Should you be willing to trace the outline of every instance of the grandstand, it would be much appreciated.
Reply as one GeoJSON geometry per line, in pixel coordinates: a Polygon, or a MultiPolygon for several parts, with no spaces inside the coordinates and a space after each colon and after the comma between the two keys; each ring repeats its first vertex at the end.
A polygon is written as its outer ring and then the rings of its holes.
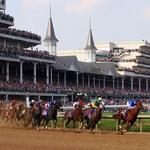
{"type": "MultiPolygon", "coordinates": [[[[148,51],[150,47],[144,46],[137,50],[129,50],[123,49],[116,54],[116,51],[111,51],[111,55],[108,55],[109,60],[105,57],[102,61],[103,63],[94,63],[95,56],[86,62],[78,60],[77,56],[56,56],[56,44],[58,41],[55,36],[52,19],[51,16],[49,23],[47,33],[51,34],[46,36],[46,45],[48,45],[50,50],[50,45],[55,46],[54,50],[51,54],[49,51],[37,50],[33,50],[34,46],[41,44],[41,37],[34,33],[26,31],[22,31],[14,28],[14,17],[11,16],[5,13],[5,7],[1,7],[0,16],[0,89],[1,99],[8,101],[15,97],[24,101],[26,97],[41,99],[60,99],[65,100],[68,98],[73,101],[77,93],[86,93],[89,97],[94,96],[102,96],[103,98],[115,101],[115,99],[123,99],[125,100],[130,97],[138,97],[148,99],[150,95],[149,90],[150,85],[149,78],[149,60],[150,54],[148,51]],[[128,57],[132,56],[132,52],[134,57],[129,59],[128,57]]],[[[90,57],[95,53],[96,49],[93,38],[91,28],[85,50],[89,54],[90,52],[90,57]]]]}

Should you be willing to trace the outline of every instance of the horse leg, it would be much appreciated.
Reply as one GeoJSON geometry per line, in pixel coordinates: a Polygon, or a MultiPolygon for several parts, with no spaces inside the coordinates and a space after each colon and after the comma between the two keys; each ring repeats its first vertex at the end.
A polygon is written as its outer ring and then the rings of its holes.
{"type": "Polygon", "coordinates": [[[32,120],[32,118],[29,119],[24,121],[24,126],[25,128],[29,125],[32,120]]]}
{"type": "Polygon", "coordinates": [[[45,119],[44,129],[48,129],[49,118],[48,117],[46,118],[45,119]]]}
{"type": "Polygon", "coordinates": [[[83,123],[84,125],[83,121],[84,120],[80,121],[79,129],[81,129],[82,131],[83,127],[83,123]]]}
{"type": "Polygon", "coordinates": [[[44,115],[42,115],[41,122],[41,126],[44,126],[44,123],[46,119],[46,116],[44,115]]]}
{"type": "Polygon", "coordinates": [[[94,133],[92,132],[96,125],[96,124],[91,122],[91,133],[94,133]]]}
{"type": "Polygon", "coordinates": [[[126,127],[124,130],[124,132],[127,132],[131,126],[131,123],[129,122],[127,122],[126,127]]]}
{"type": "Polygon", "coordinates": [[[85,124],[85,128],[88,129],[89,128],[89,124],[90,120],[88,116],[86,116],[85,118],[84,116],[85,124]]]}
{"type": "Polygon", "coordinates": [[[73,130],[75,130],[75,126],[76,122],[77,121],[73,120],[73,130]]]}
{"type": "Polygon", "coordinates": [[[41,117],[40,115],[37,119],[37,130],[40,130],[41,118],[41,117]]]}
{"type": "Polygon", "coordinates": [[[71,120],[69,119],[67,119],[67,122],[65,124],[65,129],[67,127],[71,120]]]}
{"type": "MultiPolygon", "coordinates": [[[[118,123],[117,132],[122,130],[121,119],[116,120],[118,121],[118,123]]],[[[116,121],[116,123],[117,123],[117,122],[116,121]]]]}
{"type": "Polygon", "coordinates": [[[54,121],[53,119],[54,127],[55,129],[57,126],[57,117],[54,121]]]}
{"type": "Polygon", "coordinates": [[[61,128],[64,128],[65,127],[65,123],[64,123],[66,119],[63,119],[61,123],[61,128]]]}

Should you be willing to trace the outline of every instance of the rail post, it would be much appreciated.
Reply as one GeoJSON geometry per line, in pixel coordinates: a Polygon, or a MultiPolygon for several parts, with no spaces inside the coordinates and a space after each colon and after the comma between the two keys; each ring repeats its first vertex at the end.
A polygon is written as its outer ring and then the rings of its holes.
{"type": "Polygon", "coordinates": [[[142,131],[142,119],[140,117],[139,119],[140,131],[141,133],[142,131]]]}
{"type": "Polygon", "coordinates": [[[120,121],[116,120],[116,132],[118,132],[118,126],[119,122],[120,121]]]}

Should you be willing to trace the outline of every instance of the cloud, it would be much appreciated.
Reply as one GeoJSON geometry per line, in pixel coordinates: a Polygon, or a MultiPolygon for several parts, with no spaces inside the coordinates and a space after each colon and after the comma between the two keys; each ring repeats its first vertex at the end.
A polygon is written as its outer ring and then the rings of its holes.
{"type": "Polygon", "coordinates": [[[146,19],[150,19],[150,8],[145,8],[144,13],[145,20],[146,19]]]}
{"type": "Polygon", "coordinates": [[[103,4],[104,0],[72,0],[71,2],[66,5],[66,11],[72,13],[85,13],[89,12],[97,6],[103,4]]]}
{"type": "Polygon", "coordinates": [[[50,5],[50,0],[43,0],[45,1],[39,0],[22,0],[22,5],[24,9],[38,9],[39,7],[42,8],[48,5],[49,3],[50,5]]]}

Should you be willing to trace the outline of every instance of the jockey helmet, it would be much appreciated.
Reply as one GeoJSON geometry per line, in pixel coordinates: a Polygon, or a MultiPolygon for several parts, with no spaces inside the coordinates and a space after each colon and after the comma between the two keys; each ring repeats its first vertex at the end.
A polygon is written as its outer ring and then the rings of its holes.
{"type": "Polygon", "coordinates": [[[32,103],[36,102],[34,101],[36,100],[31,100],[32,103]]]}
{"type": "Polygon", "coordinates": [[[100,97],[98,97],[98,100],[102,100],[102,98],[100,97]]]}

